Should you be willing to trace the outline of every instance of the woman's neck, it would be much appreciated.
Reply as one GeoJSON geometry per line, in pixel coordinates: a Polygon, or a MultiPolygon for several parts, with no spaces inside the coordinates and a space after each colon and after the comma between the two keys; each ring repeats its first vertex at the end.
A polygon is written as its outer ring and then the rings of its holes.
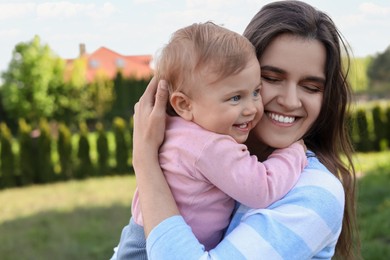
{"type": "Polygon", "coordinates": [[[244,143],[246,144],[251,155],[256,155],[260,161],[263,161],[267,159],[270,154],[274,151],[274,148],[271,147],[263,143],[256,137],[252,134],[249,134],[247,141],[244,143]]]}

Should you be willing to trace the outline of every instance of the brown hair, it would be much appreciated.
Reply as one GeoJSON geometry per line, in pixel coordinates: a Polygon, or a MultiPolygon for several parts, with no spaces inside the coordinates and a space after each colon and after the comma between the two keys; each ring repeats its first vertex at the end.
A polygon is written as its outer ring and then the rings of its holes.
{"type": "Polygon", "coordinates": [[[178,30],[172,36],[169,42],[162,50],[156,64],[156,75],[158,79],[164,79],[169,83],[170,92],[186,90],[191,91],[198,85],[202,83],[202,76],[206,73],[215,75],[213,83],[225,77],[238,73],[244,69],[250,59],[255,57],[255,51],[253,46],[246,37],[210,22],[205,23],[196,23],[178,30]]]}
{"type": "Polygon", "coordinates": [[[343,259],[355,259],[359,254],[359,243],[357,236],[355,201],[356,178],[351,156],[353,151],[347,126],[347,115],[351,94],[351,89],[347,79],[349,63],[345,71],[342,65],[342,54],[349,61],[348,49],[335,25],[330,17],[324,13],[303,2],[297,1],[281,1],[265,5],[253,18],[244,32],[244,36],[248,38],[256,48],[256,54],[259,59],[267,47],[277,36],[285,33],[295,35],[302,38],[315,39],[321,42],[326,50],[326,65],[325,69],[326,81],[321,111],[316,121],[304,136],[305,143],[309,149],[314,151],[324,165],[342,182],[345,192],[345,206],[342,230],[336,249],[336,257],[343,259]],[[346,164],[340,157],[346,156],[346,164]],[[355,242],[356,250],[352,247],[355,242]]]}

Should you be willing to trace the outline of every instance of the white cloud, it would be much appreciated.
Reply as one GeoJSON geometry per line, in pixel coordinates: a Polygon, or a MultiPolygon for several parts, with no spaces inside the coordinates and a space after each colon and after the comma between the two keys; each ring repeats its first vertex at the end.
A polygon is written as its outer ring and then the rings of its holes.
{"type": "Polygon", "coordinates": [[[224,6],[228,6],[232,4],[236,1],[232,0],[188,0],[186,1],[188,9],[189,8],[196,8],[213,9],[217,9],[224,6]]]}
{"type": "Polygon", "coordinates": [[[390,14],[390,7],[386,7],[380,6],[376,4],[372,3],[363,3],[359,5],[359,10],[363,13],[369,15],[385,15],[390,14]]]}
{"type": "Polygon", "coordinates": [[[20,35],[21,31],[18,29],[7,29],[5,30],[1,30],[0,33],[0,38],[4,39],[5,38],[13,38],[19,35],[20,35]]]}
{"type": "Polygon", "coordinates": [[[32,13],[35,9],[36,4],[30,3],[14,3],[10,4],[6,3],[7,4],[0,4],[0,20],[4,20],[12,18],[16,18],[21,17],[29,13],[32,13]]]}
{"type": "Polygon", "coordinates": [[[133,3],[137,5],[142,4],[146,4],[156,2],[158,2],[158,0],[134,0],[133,3]]]}
{"type": "Polygon", "coordinates": [[[36,7],[37,16],[44,19],[47,18],[58,18],[79,16],[100,17],[104,16],[108,16],[115,12],[116,8],[111,3],[107,2],[102,5],[103,6],[98,6],[94,4],[82,4],[74,3],[66,1],[62,1],[60,2],[48,2],[40,4],[36,7]]]}
{"type": "Polygon", "coordinates": [[[362,14],[353,14],[349,15],[342,17],[342,24],[344,24],[348,26],[355,26],[360,24],[364,22],[365,20],[365,16],[362,14]]]}

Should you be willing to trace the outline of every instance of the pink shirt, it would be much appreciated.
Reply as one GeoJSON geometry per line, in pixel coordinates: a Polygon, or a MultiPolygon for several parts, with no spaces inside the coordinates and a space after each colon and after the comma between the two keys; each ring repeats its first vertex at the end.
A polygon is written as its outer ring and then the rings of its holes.
{"type": "MultiPolygon", "coordinates": [[[[251,156],[245,145],[237,143],[232,137],[207,131],[194,123],[186,121],[179,117],[168,117],[165,140],[160,150],[159,160],[181,214],[192,229],[195,235],[207,250],[215,247],[222,237],[224,230],[228,226],[231,214],[234,208],[234,199],[251,208],[264,208],[283,197],[295,184],[300,174],[307,162],[303,147],[298,144],[293,144],[287,148],[275,150],[264,163],[258,162],[257,156],[251,156]]],[[[132,212],[136,224],[142,225],[142,217],[138,197],[137,189],[133,197],[132,212]]]]}

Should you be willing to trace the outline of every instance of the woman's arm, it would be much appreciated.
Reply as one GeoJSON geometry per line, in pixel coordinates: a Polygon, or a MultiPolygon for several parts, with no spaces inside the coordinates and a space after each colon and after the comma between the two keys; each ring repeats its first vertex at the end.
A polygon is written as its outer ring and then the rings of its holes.
{"type": "Polygon", "coordinates": [[[156,78],[153,78],[146,89],[139,101],[135,106],[133,141],[133,165],[136,175],[137,184],[140,196],[140,201],[143,218],[144,227],[146,238],[155,226],[165,219],[175,215],[180,215],[174,199],[160,167],[158,159],[158,150],[164,139],[166,112],[166,106],[168,99],[168,89],[165,81],[161,81],[157,84],[156,78]]]}
{"type": "Polygon", "coordinates": [[[193,235],[190,228],[181,217],[175,216],[165,220],[152,230],[147,240],[147,250],[149,259],[227,259],[319,259],[329,259],[333,256],[338,237],[340,233],[344,206],[344,192],[341,184],[332,174],[323,171],[310,169],[303,172],[296,186],[283,198],[266,209],[249,209],[242,205],[235,214],[228,235],[214,249],[207,252],[193,235]]]}

